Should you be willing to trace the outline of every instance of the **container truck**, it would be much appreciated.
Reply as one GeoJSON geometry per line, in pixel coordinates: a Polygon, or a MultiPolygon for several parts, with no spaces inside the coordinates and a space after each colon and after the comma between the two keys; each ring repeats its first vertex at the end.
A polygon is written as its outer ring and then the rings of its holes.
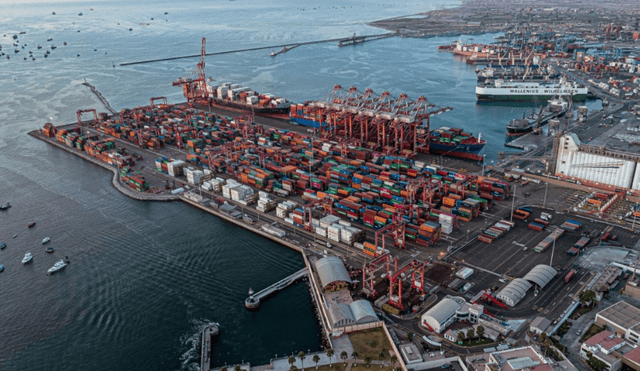
{"type": "Polygon", "coordinates": [[[575,276],[576,275],[576,271],[575,269],[571,269],[567,274],[565,277],[565,283],[569,283],[575,276]]]}

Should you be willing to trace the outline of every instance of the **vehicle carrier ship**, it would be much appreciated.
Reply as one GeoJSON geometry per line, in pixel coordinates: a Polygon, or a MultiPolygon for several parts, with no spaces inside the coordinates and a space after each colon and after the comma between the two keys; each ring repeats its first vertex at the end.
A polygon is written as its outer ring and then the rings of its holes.
{"type": "Polygon", "coordinates": [[[525,101],[548,100],[556,96],[571,97],[575,101],[582,101],[586,100],[588,94],[588,90],[585,86],[570,82],[563,81],[559,83],[526,82],[518,81],[507,81],[499,79],[492,81],[477,84],[476,89],[477,99],[485,101],[525,101]]]}

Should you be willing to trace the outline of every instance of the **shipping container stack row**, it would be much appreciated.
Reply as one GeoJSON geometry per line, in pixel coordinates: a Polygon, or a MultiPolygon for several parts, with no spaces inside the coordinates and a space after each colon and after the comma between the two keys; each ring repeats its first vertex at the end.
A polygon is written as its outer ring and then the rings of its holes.
{"type": "MultiPolygon", "coordinates": [[[[211,164],[220,172],[225,172],[241,183],[285,197],[294,194],[302,195],[304,200],[309,201],[330,197],[333,202],[333,211],[343,219],[377,229],[390,224],[399,213],[406,222],[405,237],[418,243],[433,243],[444,233],[452,233],[460,221],[470,221],[489,208],[492,201],[509,198],[509,184],[497,179],[453,172],[402,157],[387,156],[362,148],[349,148],[348,157],[343,157],[339,148],[345,144],[317,140],[312,142],[308,136],[277,129],[269,129],[264,132],[255,132],[249,137],[244,136],[238,125],[228,118],[187,108],[183,109],[172,106],[160,106],[153,108],[146,107],[123,112],[121,123],[113,118],[102,124],[109,133],[126,133],[136,143],[141,132],[143,141],[156,138],[163,143],[185,148],[191,152],[187,156],[186,162],[206,168],[211,164]],[[419,227],[428,221],[437,222],[437,231],[426,232],[419,227]],[[410,184],[429,184],[410,192],[410,184]],[[422,206],[423,193],[433,191],[422,206]],[[415,204],[420,206],[404,212],[407,206],[415,204]],[[233,149],[233,156],[228,156],[229,149],[233,149]]],[[[169,175],[180,176],[187,165],[179,160],[156,158],[156,169],[169,175]]],[[[194,168],[188,181],[194,184],[204,175],[194,168]]]]}
{"type": "Polygon", "coordinates": [[[125,154],[124,149],[120,148],[116,149],[115,142],[113,139],[99,140],[99,136],[81,136],[77,130],[70,131],[65,129],[57,130],[56,138],[59,142],[71,148],[74,148],[80,151],[84,151],[90,156],[110,165],[119,167],[128,166],[130,167],[135,165],[134,160],[129,156],[125,154]]]}
{"type": "Polygon", "coordinates": [[[599,212],[603,210],[615,195],[616,194],[611,194],[611,195],[603,193],[594,192],[588,196],[583,200],[576,206],[585,212],[592,213],[599,212]]]}
{"type": "Polygon", "coordinates": [[[557,228],[551,233],[551,234],[535,246],[533,250],[536,252],[544,252],[550,247],[563,235],[565,231],[563,229],[557,228]]]}
{"type": "Polygon", "coordinates": [[[577,221],[567,219],[560,227],[561,229],[569,231],[576,231],[580,229],[582,223],[577,221]]]}
{"type": "Polygon", "coordinates": [[[482,232],[482,233],[478,238],[479,241],[490,244],[494,242],[497,239],[502,237],[508,233],[511,229],[515,227],[515,223],[505,220],[500,220],[488,229],[482,232]]]}

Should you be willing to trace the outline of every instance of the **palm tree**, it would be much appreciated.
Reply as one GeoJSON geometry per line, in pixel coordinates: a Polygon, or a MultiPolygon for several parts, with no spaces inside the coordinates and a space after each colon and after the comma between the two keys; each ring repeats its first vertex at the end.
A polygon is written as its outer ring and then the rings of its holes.
{"type": "Polygon", "coordinates": [[[354,350],[351,355],[351,357],[355,360],[357,360],[359,356],[358,352],[354,350]]]}
{"type": "Polygon", "coordinates": [[[302,351],[301,350],[298,354],[298,357],[301,361],[301,369],[304,371],[304,366],[303,362],[306,357],[305,358],[305,353],[302,351]]]}
{"type": "MultiPolygon", "coordinates": [[[[383,351],[381,351],[378,357],[380,361],[384,361],[384,360],[386,357],[386,353],[383,349],[383,351]]],[[[381,363],[380,366],[381,369],[383,367],[383,363],[381,363]]]]}
{"type": "Polygon", "coordinates": [[[241,369],[240,365],[236,365],[235,367],[234,365],[234,371],[240,371],[241,369]]]}
{"type": "Polygon", "coordinates": [[[288,362],[292,367],[295,364],[296,360],[294,356],[292,355],[288,358],[288,362]]]}
{"type": "Polygon", "coordinates": [[[291,371],[297,371],[298,369],[295,365],[291,365],[290,370],[291,371]]]}
{"type": "Polygon", "coordinates": [[[395,367],[396,362],[397,364],[398,359],[396,355],[395,354],[390,357],[391,364],[392,362],[392,367],[395,367]]]}
{"type": "Polygon", "coordinates": [[[344,364],[346,367],[346,360],[348,357],[348,353],[346,351],[342,351],[340,355],[341,359],[343,359],[345,361],[344,364]]]}
{"type": "Polygon", "coordinates": [[[372,361],[371,357],[367,357],[369,356],[365,357],[365,362],[368,368],[369,366],[370,368],[370,365],[372,361]]]}
{"type": "Polygon", "coordinates": [[[222,371],[227,371],[227,367],[225,366],[224,366],[219,370],[222,371]]]}
{"type": "Polygon", "coordinates": [[[470,344],[471,340],[475,335],[475,330],[472,328],[471,328],[467,331],[467,335],[469,338],[469,342],[470,344]]]}
{"type": "Polygon", "coordinates": [[[484,327],[481,325],[480,324],[477,328],[477,333],[478,337],[482,338],[482,337],[484,333],[484,327]]]}
{"type": "Polygon", "coordinates": [[[458,342],[462,342],[465,338],[465,335],[463,331],[459,331],[457,335],[458,342]]]}
{"type": "Polygon", "coordinates": [[[316,365],[316,369],[318,369],[318,365],[317,365],[320,360],[320,356],[319,358],[318,354],[315,354],[312,359],[313,361],[316,365]]]}
{"type": "Polygon", "coordinates": [[[330,362],[330,367],[332,367],[331,361],[332,357],[335,353],[333,349],[332,348],[328,348],[330,349],[327,349],[326,353],[328,358],[329,358],[330,362]]]}

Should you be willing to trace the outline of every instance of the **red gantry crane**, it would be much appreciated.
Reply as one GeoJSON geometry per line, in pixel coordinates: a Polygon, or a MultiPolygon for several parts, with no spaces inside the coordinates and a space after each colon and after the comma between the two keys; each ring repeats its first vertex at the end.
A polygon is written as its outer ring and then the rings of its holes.
{"type": "MultiPolygon", "coordinates": [[[[378,297],[379,293],[375,289],[375,273],[384,268],[386,268],[386,275],[389,276],[390,271],[390,267],[392,259],[390,254],[383,254],[364,266],[362,272],[363,272],[363,276],[362,280],[363,284],[363,292],[370,298],[374,299],[378,297]]],[[[396,265],[394,269],[397,269],[397,260],[398,259],[394,260],[396,265]]]]}
{"type": "Polygon", "coordinates": [[[180,78],[171,84],[174,86],[183,86],[184,94],[188,102],[192,103],[199,99],[208,100],[208,94],[205,73],[206,40],[203,36],[202,40],[201,53],[200,59],[192,73],[191,77],[185,78],[180,78]]]}
{"type": "Polygon", "coordinates": [[[83,109],[77,111],[77,116],[78,124],[79,126],[83,126],[82,117],[83,113],[93,113],[93,123],[97,123],[98,121],[98,117],[97,113],[95,109],[83,109]]]}
{"type": "Polygon", "coordinates": [[[405,278],[402,275],[409,270],[413,268],[411,288],[424,292],[424,262],[420,262],[417,260],[413,260],[400,269],[395,271],[389,278],[390,279],[389,292],[389,304],[399,309],[403,310],[402,299],[402,285],[405,278]],[[421,271],[417,277],[414,273],[416,270],[421,271]],[[420,278],[420,282],[416,282],[416,278],[420,278]]]}

